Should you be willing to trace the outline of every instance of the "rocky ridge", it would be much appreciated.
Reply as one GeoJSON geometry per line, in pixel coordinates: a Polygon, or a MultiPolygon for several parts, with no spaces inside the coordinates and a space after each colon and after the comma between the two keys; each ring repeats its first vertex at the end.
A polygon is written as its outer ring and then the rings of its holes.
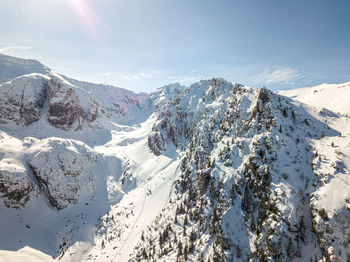
{"type": "MultiPolygon", "coordinates": [[[[178,111],[169,113],[169,106],[163,107],[166,111],[159,114],[160,123],[158,127],[159,133],[173,141],[172,128],[178,131],[178,119],[182,119],[182,126],[192,126],[193,132],[176,134],[177,140],[186,141],[185,156],[182,160],[181,167],[182,173],[176,183],[176,193],[152,225],[144,233],[132,260],[143,261],[208,261],[238,261],[242,260],[257,261],[289,261],[293,257],[297,258],[305,248],[313,249],[311,259],[330,261],[348,257],[348,244],[340,239],[341,233],[335,234],[328,221],[327,212],[319,207],[315,210],[314,196],[322,185],[316,164],[312,164],[317,157],[313,142],[326,136],[335,137],[340,134],[309,114],[302,108],[295,106],[289,98],[277,95],[266,89],[251,89],[232,84],[220,79],[214,79],[206,83],[207,93],[198,96],[207,102],[206,108],[200,117],[191,122],[185,117],[176,118],[178,111]],[[211,111],[210,101],[215,101],[218,105],[211,111]],[[225,98],[225,91],[231,94],[225,98]],[[335,246],[334,239],[339,239],[335,246]],[[172,116],[172,121],[167,120],[172,116]],[[324,229],[327,233],[325,238],[324,229]]],[[[173,98],[167,105],[180,104],[179,100],[197,89],[196,84],[173,98]]],[[[333,224],[336,229],[341,223],[343,231],[348,211],[343,211],[342,215],[337,215],[333,224]]],[[[194,108],[201,108],[200,102],[196,102],[194,108]]],[[[183,112],[192,112],[186,105],[183,112]]],[[[343,165],[342,160],[338,159],[338,165],[343,165]]]]}

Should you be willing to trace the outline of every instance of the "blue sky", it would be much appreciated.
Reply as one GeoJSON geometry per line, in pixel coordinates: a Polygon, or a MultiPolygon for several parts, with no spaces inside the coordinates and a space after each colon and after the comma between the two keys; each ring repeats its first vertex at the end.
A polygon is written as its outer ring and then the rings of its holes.
{"type": "Polygon", "coordinates": [[[333,83],[350,81],[350,0],[295,0],[291,1],[269,0],[175,0],[1,0],[0,5],[0,52],[26,58],[35,58],[59,72],[83,80],[100,83],[107,83],[136,91],[149,92],[165,84],[176,82],[187,84],[203,79],[214,77],[222,77],[228,80],[256,87],[264,85],[274,90],[310,86],[326,82],[333,83]]]}

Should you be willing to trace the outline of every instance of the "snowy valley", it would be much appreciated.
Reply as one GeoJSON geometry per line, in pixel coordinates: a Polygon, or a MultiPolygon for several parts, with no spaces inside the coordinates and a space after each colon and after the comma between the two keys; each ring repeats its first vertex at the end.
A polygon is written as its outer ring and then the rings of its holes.
{"type": "Polygon", "coordinates": [[[263,88],[258,89],[216,78],[200,81],[189,86],[171,84],[160,88],[150,94],[132,92],[121,88],[78,81],[57,73],[36,61],[0,55],[0,261],[124,261],[350,261],[350,106],[349,101],[350,83],[339,84],[276,92],[263,88]]]}

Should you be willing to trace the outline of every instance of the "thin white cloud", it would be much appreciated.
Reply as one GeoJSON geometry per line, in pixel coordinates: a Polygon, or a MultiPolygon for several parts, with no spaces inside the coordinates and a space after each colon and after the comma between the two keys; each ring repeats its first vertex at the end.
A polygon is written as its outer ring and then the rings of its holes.
{"type": "Polygon", "coordinates": [[[113,75],[113,72],[112,71],[108,71],[101,74],[104,76],[109,76],[113,75]]]}
{"type": "Polygon", "coordinates": [[[15,51],[28,50],[33,48],[34,47],[24,46],[8,46],[6,47],[0,48],[0,53],[12,52],[15,51]]]}
{"type": "Polygon", "coordinates": [[[266,69],[260,74],[256,77],[256,81],[260,82],[264,82],[268,84],[291,84],[295,83],[295,81],[301,78],[301,75],[299,71],[295,69],[286,67],[276,69],[272,70],[266,69]]]}

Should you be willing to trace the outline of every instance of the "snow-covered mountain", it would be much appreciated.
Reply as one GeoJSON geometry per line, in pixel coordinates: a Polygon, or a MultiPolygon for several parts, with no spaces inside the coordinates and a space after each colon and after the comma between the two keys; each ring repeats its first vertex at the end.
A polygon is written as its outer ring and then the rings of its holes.
{"type": "Polygon", "coordinates": [[[0,83],[2,83],[10,80],[19,76],[20,76],[33,73],[37,73],[41,74],[46,75],[50,73],[50,69],[39,62],[35,60],[29,59],[23,59],[5,55],[4,54],[0,54],[0,83]]]}
{"type": "Polygon", "coordinates": [[[314,87],[310,87],[291,90],[281,91],[277,93],[289,97],[307,104],[314,105],[320,107],[324,107],[338,113],[350,115],[350,105],[349,101],[350,93],[350,82],[339,84],[322,84],[314,87]]]}
{"type": "Polygon", "coordinates": [[[179,84],[167,85],[150,94],[138,94],[116,87],[83,82],[58,74],[36,61],[0,56],[0,77],[5,80],[0,86],[0,245],[0,258],[17,260],[22,256],[48,261],[47,255],[62,261],[347,261],[350,257],[350,143],[349,117],[345,101],[342,107],[335,108],[331,102],[315,103],[321,98],[305,98],[326,91],[326,96],[344,98],[350,89],[347,83],[341,88],[331,86],[274,93],[265,88],[257,89],[215,78],[198,82],[187,87],[179,84]]]}

